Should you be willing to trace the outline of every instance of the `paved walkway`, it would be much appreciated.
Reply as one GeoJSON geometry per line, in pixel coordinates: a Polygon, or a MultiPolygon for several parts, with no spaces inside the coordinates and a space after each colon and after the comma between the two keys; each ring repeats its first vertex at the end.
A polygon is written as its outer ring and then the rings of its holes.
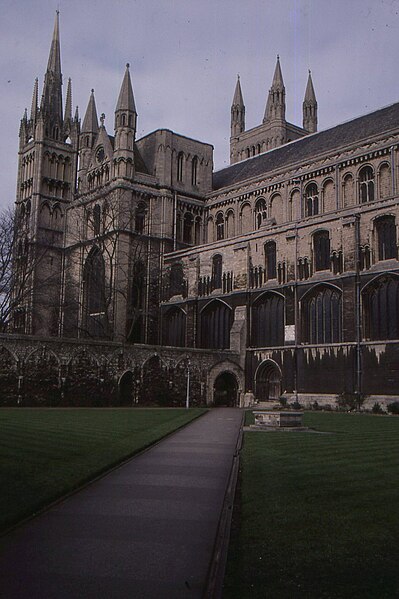
{"type": "Polygon", "coordinates": [[[3,539],[0,560],[0,597],[8,599],[156,599],[201,598],[204,592],[216,533],[241,421],[241,412],[237,409],[222,408],[213,410],[100,480],[54,507],[3,539]]]}

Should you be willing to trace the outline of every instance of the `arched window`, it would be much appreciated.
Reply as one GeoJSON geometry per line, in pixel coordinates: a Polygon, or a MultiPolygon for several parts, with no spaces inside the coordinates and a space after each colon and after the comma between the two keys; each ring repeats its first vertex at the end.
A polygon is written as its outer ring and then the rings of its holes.
{"type": "Polygon", "coordinates": [[[354,195],[354,186],[353,177],[351,173],[347,173],[343,179],[343,203],[344,207],[352,206],[355,202],[354,195]]]}
{"type": "Polygon", "coordinates": [[[315,344],[336,343],[341,342],[342,332],[342,299],[340,290],[325,286],[318,286],[314,291],[307,294],[305,299],[302,303],[302,332],[303,342],[315,344]]]}
{"type": "Polygon", "coordinates": [[[167,311],[164,317],[164,344],[167,345],[177,347],[184,347],[185,344],[186,315],[183,310],[177,307],[174,307],[167,311]]]}
{"type": "Polygon", "coordinates": [[[183,152],[180,152],[177,157],[177,180],[178,182],[182,182],[183,178],[183,152]]]}
{"type": "Polygon", "coordinates": [[[230,331],[232,323],[232,313],[230,308],[222,302],[215,300],[209,303],[201,312],[201,347],[211,349],[228,349],[230,346],[230,331]]]}
{"type": "Polygon", "coordinates": [[[212,277],[213,289],[217,289],[222,287],[222,255],[218,254],[212,257],[212,277]]]}
{"type": "Polygon", "coordinates": [[[305,190],[305,215],[306,217],[315,215],[319,214],[319,202],[318,189],[316,183],[310,183],[305,190]]]}
{"type": "Polygon", "coordinates": [[[190,212],[186,212],[184,216],[183,237],[183,242],[187,244],[192,244],[193,240],[193,226],[194,220],[193,216],[190,212]]]}
{"type": "Polygon", "coordinates": [[[106,337],[108,332],[106,313],[106,296],[105,273],[105,266],[103,256],[98,248],[94,248],[87,257],[83,271],[84,289],[84,334],[89,337],[106,337]]]}
{"type": "Polygon", "coordinates": [[[313,236],[314,263],[314,267],[316,271],[326,270],[330,270],[330,242],[329,235],[328,231],[317,231],[313,236]]]}
{"type": "Polygon", "coordinates": [[[264,198],[260,198],[256,203],[255,208],[255,219],[256,227],[259,228],[266,222],[267,218],[267,209],[266,202],[264,198]]]}
{"type": "Polygon", "coordinates": [[[365,330],[364,332],[366,339],[375,340],[384,340],[399,339],[399,279],[395,277],[383,276],[367,286],[363,292],[363,303],[365,330]]]}
{"type": "Polygon", "coordinates": [[[226,215],[226,237],[233,237],[235,234],[235,216],[233,210],[229,210],[226,215]]]}
{"type": "Polygon", "coordinates": [[[171,295],[182,295],[184,287],[184,277],[183,268],[182,264],[178,263],[176,264],[172,264],[170,272],[170,291],[171,295]]]}
{"type": "Polygon", "coordinates": [[[93,212],[93,227],[94,235],[96,236],[100,234],[101,216],[101,209],[100,207],[97,203],[94,207],[93,212]]]}
{"type": "Polygon", "coordinates": [[[191,181],[193,186],[195,186],[197,185],[198,165],[198,158],[199,157],[195,156],[194,157],[192,160],[192,178],[191,176],[192,181],[191,181]]]}
{"type": "Polygon", "coordinates": [[[267,280],[276,278],[276,244],[274,241],[270,241],[265,244],[265,260],[266,276],[267,280]]]}
{"type": "Polygon", "coordinates": [[[202,222],[200,216],[196,217],[195,222],[194,229],[195,227],[195,236],[194,234],[195,240],[195,244],[198,245],[201,243],[201,236],[202,222]]]}
{"type": "Polygon", "coordinates": [[[395,216],[383,216],[375,220],[375,229],[377,237],[377,250],[378,260],[397,259],[397,244],[396,233],[395,216]]]}
{"type": "Polygon", "coordinates": [[[251,345],[254,347],[267,347],[280,346],[284,344],[284,300],[282,296],[274,293],[267,293],[260,296],[255,302],[252,308],[252,324],[251,345]]]}
{"type": "Polygon", "coordinates": [[[143,234],[145,229],[145,222],[146,208],[145,204],[141,203],[139,203],[136,209],[135,214],[135,231],[139,234],[143,234]]]}
{"type": "Polygon", "coordinates": [[[216,226],[217,240],[221,240],[224,239],[224,217],[223,213],[219,212],[216,217],[216,226]]]}
{"type": "Polygon", "coordinates": [[[371,166],[365,166],[360,170],[359,175],[359,183],[360,199],[361,203],[364,203],[374,201],[374,172],[371,166]]]}
{"type": "Polygon", "coordinates": [[[291,221],[296,219],[296,216],[298,212],[298,208],[297,208],[300,204],[300,191],[297,189],[291,193],[290,199],[289,197],[288,212],[288,220],[291,221]]]}

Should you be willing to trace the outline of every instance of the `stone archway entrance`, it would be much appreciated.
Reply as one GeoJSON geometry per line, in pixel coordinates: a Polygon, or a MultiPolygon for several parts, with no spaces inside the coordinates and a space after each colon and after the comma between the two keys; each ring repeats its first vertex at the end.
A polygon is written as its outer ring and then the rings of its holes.
{"type": "Polygon", "coordinates": [[[213,396],[215,406],[235,407],[237,404],[237,400],[238,384],[235,376],[229,372],[223,372],[217,376],[214,383],[213,396]]]}
{"type": "Polygon", "coordinates": [[[120,405],[125,406],[129,406],[133,405],[134,399],[134,376],[131,371],[127,371],[121,376],[119,383],[119,401],[120,405]]]}
{"type": "Polygon", "coordinates": [[[256,399],[260,401],[279,401],[281,394],[281,372],[275,363],[271,361],[266,361],[260,365],[256,375],[256,399]]]}

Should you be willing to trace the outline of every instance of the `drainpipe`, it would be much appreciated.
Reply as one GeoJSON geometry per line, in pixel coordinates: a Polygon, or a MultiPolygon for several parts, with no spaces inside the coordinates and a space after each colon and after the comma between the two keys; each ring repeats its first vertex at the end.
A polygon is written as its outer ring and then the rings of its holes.
{"type": "Polygon", "coordinates": [[[358,410],[360,406],[362,374],[361,353],[361,323],[360,298],[361,300],[360,291],[360,214],[355,214],[355,242],[356,246],[355,250],[356,254],[355,290],[355,301],[356,323],[356,382],[355,393],[357,397],[358,410]]]}

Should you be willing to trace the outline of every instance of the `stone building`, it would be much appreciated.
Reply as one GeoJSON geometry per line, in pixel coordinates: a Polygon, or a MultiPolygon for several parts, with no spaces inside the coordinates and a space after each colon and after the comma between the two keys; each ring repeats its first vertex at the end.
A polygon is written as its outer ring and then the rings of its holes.
{"type": "Polygon", "coordinates": [[[40,106],[36,79],[29,119],[26,112],[21,122],[16,212],[20,237],[15,256],[16,273],[28,262],[27,292],[14,314],[13,334],[67,343],[129,346],[130,355],[146,346],[174,348],[194,365],[202,360],[201,377],[207,378],[201,401],[240,403],[284,399],[304,403],[334,404],[340,396],[385,404],[399,398],[399,264],[397,259],[399,103],[317,133],[317,103],[310,72],[303,104],[303,128],[285,120],[285,88],[278,58],[262,124],[245,132],[245,109],[241,85],[238,79],[231,109],[230,167],[213,173],[213,146],[162,128],[136,140],[137,114],[128,64],[116,102],[112,136],[107,132],[104,114],[98,119],[93,89],[82,124],[77,111],[72,117],[71,80],[68,84],[64,110],[62,104],[62,83],[57,15],[40,106]],[[210,379],[204,370],[206,362],[212,371],[210,379]],[[204,363],[201,351],[212,357],[204,363]]]}

